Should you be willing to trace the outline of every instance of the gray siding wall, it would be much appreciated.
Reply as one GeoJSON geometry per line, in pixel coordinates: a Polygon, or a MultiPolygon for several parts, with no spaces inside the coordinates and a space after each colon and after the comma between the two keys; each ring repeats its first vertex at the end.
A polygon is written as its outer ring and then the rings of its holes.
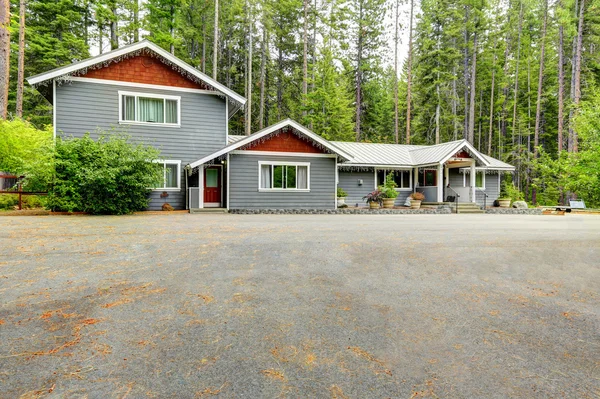
{"type": "Polygon", "coordinates": [[[257,209],[261,208],[276,209],[335,209],[335,158],[316,157],[278,156],[235,154],[231,154],[229,162],[230,174],[230,200],[229,209],[257,209]],[[310,162],[310,192],[258,192],[258,165],[259,161],[310,162]]]}
{"type": "Polygon", "coordinates": [[[181,183],[181,190],[177,192],[170,191],[167,200],[159,198],[161,191],[152,191],[150,209],[159,209],[166,201],[176,209],[185,209],[185,184],[183,166],[221,148],[226,145],[227,124],[225,99],[215,95],[169,90],[141,88],[84,82],[70,82],[56,87],[56,126],[58,135],[81,137],[87,132],[96,139],[98,128],[107,131],[113,128],[117,131],[129,134],[134,139],[156,147],[161,151],[161,159],[182,160],[181,183]],[[172,127],[145,125],[119,125],[119,104],[118,91],[126,91],[144,93],[172,95],[181,97],[181,127],[172,127]]]}
{"type": "MultiPolygon", "coordinates": [[[[348,206],[355,206],[357,203],[359,207],[366,207],[367,205],[363,198],[365,196],[375,189],[375,176],[374,171],[364,171],[356,172],[339,170],[339,177],[338,186],[345,190],[349,194],[345,201],[348,206]],[[359,178],[363,180],[363,184],[359,187],[358,183],[359,178]]],[[[403,190],[398,192],[399,194],[395,202],[395,206],[403,206],[408,196],[411,194],[412,190],[403,190]]]]}

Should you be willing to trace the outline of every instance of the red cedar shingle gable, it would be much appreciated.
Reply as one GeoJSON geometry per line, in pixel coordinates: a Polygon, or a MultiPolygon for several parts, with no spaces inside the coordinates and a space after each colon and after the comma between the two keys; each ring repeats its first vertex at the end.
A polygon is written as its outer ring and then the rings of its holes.
{"type": "Polygon", "coordinates": [[[140,55],[135,57],[130,58],[114,63],[102,68],[88,71],[83,77],[137,83],[197,89],[210,89],[199,83],[194,82],[188,79],[164,64],[159,60],[146,55],[140,55]]]}
{"type": "Polygon", "coordinates": [[[314,153],[326,153],[326,152],[316,147],[311,143],[300,138],[296,135],[290,132],[282,132],[277,135],[273,135],[267,140],[261,143],[254,145],[246,149],[253,151],[262,151],[285,152],[314,153]]]}

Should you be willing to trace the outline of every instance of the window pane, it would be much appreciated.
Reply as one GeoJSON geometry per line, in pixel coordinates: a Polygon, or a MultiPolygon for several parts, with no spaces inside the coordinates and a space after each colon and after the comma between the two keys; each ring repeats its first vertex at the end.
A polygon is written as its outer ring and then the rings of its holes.
{"type": "Polygon", "coordinates": [[[284,188],[283,183],[283,181],[284,167],[280,165],[273,165],[273,188],[284,188]]]}
{"type": "Polygon", "coordinates": [[[476,172],[476,187],[480,187],[479,188],[483,187],[483,172],[476,172]]]}
{"type": "Polygon", "coordinates": [[[138,97],[138,121],[143,122],[164,123],[164,99],[159,99],[138,97]]]}
{"type": "Polygon", "coordinates": [[[397,188],[402,188],[402,178],[404,171],[394,171],[393,173],[394,179],[395,184],[396,182],[397,188]]]}
{"type": "Polygon", "coordinates": [[[377,186],[383,185],[385,182],[385,170],[377,170],[377,186]]]}
{"type": "Polygon", "coordinates": [[[261,165],[261,184],[260,188],[271,188],[271,170],[272,166],[270,165],[261,165]]]}
{"type": "Polygon", "coordinates": [[[431,170],[427,170],[426,172],[425,170],[425,186],[436,186],[436,171],[431,170]]]}
{"type": "Polygon", "coordinates": [[[218,170],[216,169],[206,169],[206,182],[205,186],[211,188],[219,187],[218,186],[218,170]]]}
{"type": "Polygon", "coordinates": [[[307,189],[308,187],[308,167],[306,166],[298,166],[297,169],[297,188],[300,189],[307,189]]]}
{"type": "Polygon", "coordinates": [[[402,171],[402,185],[399,187],[404,188],[410,188],[410,171],[402,171]]]}
{"type": "Polygon", "coordinates": [[[174,164],[166,164],[165,167],[165,188],[177,188],[177,181],[178,177],[177,173],[178,165],[174,164]]]}
{"type": "Polygon", "coordinates": [[[286,182],[286,188],[296,188],[296,166],[286,166],[286,177],[287,175],[286,182]]]}
{"type": "Polygon", "coordinates": [[[178,123],[177,100],[165,100],[166,108],[165,112],[166,116],[165,122],[167,123],[171,123],[176,124],[178,123]]]}
{"type": "Polygon", "coordinates": [[[131,121],[135,121],[135,97],[133,96],[123,96],[122,103],[122,116],[123,120],[131,121]]]}

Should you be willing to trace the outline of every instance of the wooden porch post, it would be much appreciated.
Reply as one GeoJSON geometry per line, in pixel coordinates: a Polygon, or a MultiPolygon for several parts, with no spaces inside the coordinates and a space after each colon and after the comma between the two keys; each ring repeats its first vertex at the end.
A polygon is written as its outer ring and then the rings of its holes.
{"type": "Polygon", "coordinates": [[[441,162],[438,166],[437,174],[437,202],[443,202],[443,188],[444,190],[443,183],[443,170],[444,166],[441,162]]]}
{"type": "Polygon", "coordinates": [[[471,163],[470,168],[470,188],[471,202],[476,202],[475,192],[476,178],[476,171],[475,166],[476,164],[474,159],[471,163]]]}
{"type": "Polygon", "coordinates": [[[418,167],[415,167],[414,170],[413,187],[413,192],[416,192],[416,190],[418,182],[418,167]]]}
{"type": "Polygon", "coordinates": [[[205,167],[204,169],[204,164],[198,166],[198,177],[199,187],[198,204],[198,208],[204,208],[204,173],[205,167]]]}

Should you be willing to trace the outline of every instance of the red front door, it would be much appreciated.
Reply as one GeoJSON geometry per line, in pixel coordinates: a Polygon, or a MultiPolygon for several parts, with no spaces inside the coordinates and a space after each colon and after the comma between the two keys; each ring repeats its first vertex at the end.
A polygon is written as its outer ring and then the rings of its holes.
{"type": "Polygon", "coordinates": [[[221,206],[221,167],[209,167],[204,170],[204,207],[217,207],[221,206]]]}

